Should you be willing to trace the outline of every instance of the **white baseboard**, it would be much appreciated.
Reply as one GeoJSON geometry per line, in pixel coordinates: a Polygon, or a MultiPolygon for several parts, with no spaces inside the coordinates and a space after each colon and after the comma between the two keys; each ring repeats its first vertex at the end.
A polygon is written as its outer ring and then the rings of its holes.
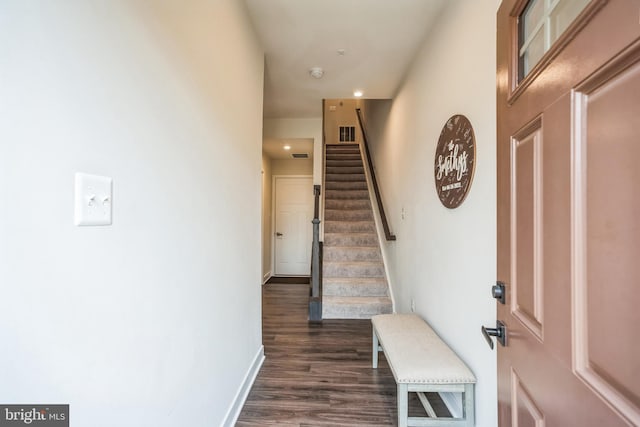
{"type": "Polygon", "coordinates": [[[233,427],[235,424],[239,416],[243,406],[261,367],[265,359],[264,352],[264,346],[261,345],[235,396],[231,405],[225,416],[222,426],[229,427],[233,427]]]}
{"type": "Polygon", "coordinates": [[[444,402],[452,416],[455,418],[463,418],[463,408],[462,395],[461,393],[445,392],[439,392],[440,397],[444,402]]]}
{"type": "Polygon", "coordinates": [[[272,272],[270,271],[265,274],[264,273],[262,285],[266,284],[266,283],[272,276],[272,272]]]}

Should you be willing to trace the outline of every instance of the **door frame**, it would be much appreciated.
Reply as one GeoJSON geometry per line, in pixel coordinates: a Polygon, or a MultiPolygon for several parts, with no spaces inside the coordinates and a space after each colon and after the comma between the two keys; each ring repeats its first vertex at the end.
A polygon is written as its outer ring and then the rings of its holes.
{"type": "MultiPolygon", "coordinates": [[[[313,188],[313,175],[303,175],[299,174],[291,175],[281,175],[272,175],[272,184],[271,207],[271,235],[270,244],[271,250],[270,269],[272,273],[270,277],[280,277],[276,272],[275,268],[275,264],[276,246],[275,248],[276,241],[275,237],[276,227],[276,182],[278,178],[293,178],[291,179],[300,178],[311,179],[312,183],[311,191],[313,188]]],[[[313,204],[310,208],[313,209],[313,204]]],[[[298,277],[304,277],[303,275],[298,277]]]]}

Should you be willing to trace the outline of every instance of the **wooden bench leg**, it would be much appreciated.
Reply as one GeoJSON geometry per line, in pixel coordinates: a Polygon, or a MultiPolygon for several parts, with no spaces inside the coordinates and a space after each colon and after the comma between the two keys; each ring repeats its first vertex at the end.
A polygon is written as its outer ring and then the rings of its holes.
{"type": "Polygon", "coordinates": [[[466,422],[466,426],[473,427],[475,423],[474,392],[475,384],[465,384],[464,401],[464,405],[463,409],[464,413],[463,416],[466,422]]]}
{"type": "Polygon", "coordinates": [[[398,421],[398,427],[408,427],[408,384],[397,384],[397,399],[398,421]]]}
{"type": "Polygon", "coordinates": [[[372,335],[373,333],[372,340],[373,341],[372,350],[373,368],[377,370],[378,364],[378,358],[379,344],[377,335],[374,328],[372,328],[372,335]]]}

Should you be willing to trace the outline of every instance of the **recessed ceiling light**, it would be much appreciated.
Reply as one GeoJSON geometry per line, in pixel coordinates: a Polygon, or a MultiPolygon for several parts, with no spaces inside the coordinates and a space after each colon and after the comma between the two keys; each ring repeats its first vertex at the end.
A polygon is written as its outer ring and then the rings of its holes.
{"type": "Polygon", "coordinates": [[[283,146],[283,149],[286,150],[290,150],[291,148],[291,146],[290,145],[287,145],[283,146]]]}
{"type": "Polygon", "coordinates": [[[361,97],[363,94],[363,92],[359,90],[355,90],[357,91],[354,91],[353,95],[356,97],[361,97]]]}

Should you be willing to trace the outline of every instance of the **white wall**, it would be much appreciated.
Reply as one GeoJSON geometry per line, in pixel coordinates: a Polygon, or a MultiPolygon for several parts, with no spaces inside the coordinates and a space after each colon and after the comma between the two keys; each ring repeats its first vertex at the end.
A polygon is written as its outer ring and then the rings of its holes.
{"type": "Polygon", "coordinates": [[[364,114],[364,106],[365,100],[359,99],[326,99],[324,103],[324,131],[326,144],[340,144],[340,127],[344,126],[351,127],[355,127],[355,140],[352,142],[360,143],[362,140],[361,131],[357,117],[356,108],[362,108],[364,114]]]}
{"type": "Polygon", "coordinates": [[[322,184],[323,141],[322,136],[322,118],[302,118],[298,119],[288,118],[282,119],[264,119],[263,138],[273,138],[289,139],[298,138],[314,138],[313,166],[313,180],[314,184],[322,184]]]}
{"type": "Polygon", "coordinates": [[[313,159],[272,159],[272,175],[313,175],[313,159]]]}
{"type": "Polygon", "coordinates": [[[272,276],[272,265],[271,261],[272,253],[272,159],[263,153],[262,156],[262,276],[263,284],[272,276]]]}
{"type": "Polygon", "coordinates": [[[222,424],[250,368],[261,362],[260,236],[263,57],[241,3],[234,0],[153,0],[86,0],[40,1],[4,0],[0,6],[0,394],[2,403],[70,403],[72,422],[75,427],[216,426],[222,424]],[[73,225],[73,178],[77,171],[113,177],[113,225],[104,227],[77,227],[73,225]]]}
{"type": "Polygon", "coordinates": [[[476,403],[478,426],[488,427],[497,426],[496,380],[496,352],[490,350],[480,333],[480,325],[495,326],[495,302],[490,295],[490,289],[496,278],[496,182],[495,162],[496,126],[495,103],[495,0],[450,0],[424,44],[392,104],[373,103],[374,112],[367,104],[368,125],[378,129],[372,139],[375,162],[393,231],[397,234],[397,241],[385,244],[398,312],[409,312],[414,298],[417,313],[426,318],[443,339],[466,361],[478,379],[476,403]],[[476,134],[477,166],[474,180],[466,201],[457,209],[449,210],[440,203],[434,186],[434,164],[435,148],[442,128],[447,119],[454,114],[464,114],[470,119],[476,134]],[[386,122],[372,126],[372,120],[376,117],[386,122]],[[404,221],[400,214],[404,207],[406,213],[404,221]]]}

